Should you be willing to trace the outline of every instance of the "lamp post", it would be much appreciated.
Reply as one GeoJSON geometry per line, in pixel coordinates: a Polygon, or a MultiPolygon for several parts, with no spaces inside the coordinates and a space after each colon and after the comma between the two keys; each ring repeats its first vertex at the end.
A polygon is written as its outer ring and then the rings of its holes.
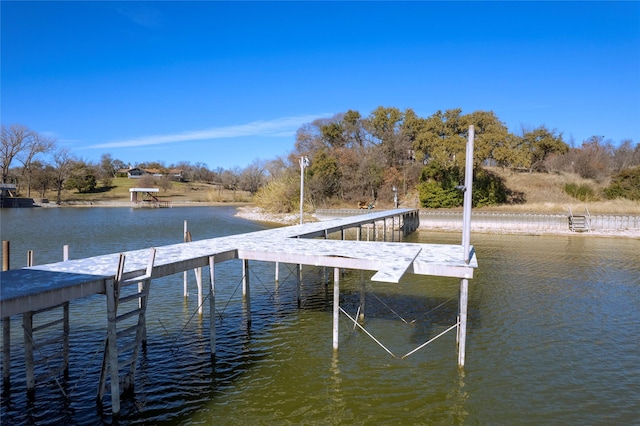
{"type": "Polygon", "coordinates": [[[394,195],[394,208],[398,209],[398,200],[397,187],[394,185],[392,188],[394,195]]]}
{"type": "Polygon", "coordinates": [[[301,156],[299,159],[300,169],[301,167],[300,202],[300,224],[303,224],[303,212],[304,192],[304,171],[305,167],[309,167],[310,161],[307,156],[301,156]]]}

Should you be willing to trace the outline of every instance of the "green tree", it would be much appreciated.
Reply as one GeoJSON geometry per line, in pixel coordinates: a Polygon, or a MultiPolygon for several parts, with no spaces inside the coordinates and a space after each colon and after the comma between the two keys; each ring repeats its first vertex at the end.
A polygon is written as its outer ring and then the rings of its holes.
{"type": "Polygon", "coordinates": [[[341,175],[337,159],[326,150],[321,150],[316,152],[311,162],[309,169],[309,178],[307,186],[310,195],[315,203],[330,198],[337,196],[340,192],[340,185],[341,175]]]}
{"type": "Polygon", "coordinates": [[[463,202],[463,192],[458,188],[462,179],[459,168],[455,166],[443,166],[434,161],[432,161],[423,169],[418,187],[420,201],[422,206],[428,208],[447,208],[460,206],[463,202]]]}
{"type": "Polygon", "coordinates": [[[444,112],[438,111],[426,119],[421,129],[416,138],[414,145],[415,150],[427,161],[434,161],[444,167],[448,167],[464,164],[464,155],[468,130],[467,121],[461,115],[462,109],[452,109],[444,112]]]}
{"type": "Polygon", "coordinates": [[[84,161],[74,161],[70,167],[70,172],[65,184],[65,188],[70,189],[74,189],[81,193],[91,192],[97,187],[97,180],[94,172],[84,161]]]}
{"type": "Polygon", "coordinates": [[[548,130],[545,126],[541,126],[532,130],[523,130],[522,143],[523,148],[528,150],[529,158],[529,163],[528,168],[532,171],[536,170],[541,171],[546,170],[545,165],[545,160],[553,153],[563,154],[568,152],[569,148],[562,138],[562,133],[559,133],[555,130],[548,130]]]}

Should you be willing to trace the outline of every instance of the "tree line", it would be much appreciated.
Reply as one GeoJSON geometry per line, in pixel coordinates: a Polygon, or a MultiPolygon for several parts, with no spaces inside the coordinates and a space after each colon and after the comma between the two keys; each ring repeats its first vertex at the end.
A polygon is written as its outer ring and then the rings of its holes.
{"type": "MultiPolygon", "coordinates": [[[[109,153],[103,154],[98,162],[88,161],[74,155],[66,148],[57,146],[55,139],[39,133],[21,124],[1,126],[0,161],[2,169],[2,183],[16,183],[18,193],[30,197],[34,194],[44,198],[47,191],[56,191],[56,202],[60,203],[62,190],[73,190],[83,193],[95,191],[97,187],[110,188],[119,170],[135,167],[160,170],[161,175],[171,169],[180,169],[184,181],[211,183],[232,190],[241,190],[255,193],[264,181],[264,162],[256,160],[244,169],[238,168],[226,169],[218,167],[212,170],[205,164],[200,162],[192,163],[184,161],[166,166],[163,162],[155,161],[131,164],[112,157],[109,153]]],[[[171,186],[171,178],[154,178],[150,184],[166,189],[171,186]]]]}
{"type": "MultiPolygon", "coordinates": [[[[490,172],[489,166],[507,168],[524,172],[565,172],[600,181],[616,176],[640,165],[640,146],[629,138],[616,145],[602,136],[593,136],[577,145],[574,140],[565,141],[561,132],[543,125],[533,128],[523,127],[512,133],[492,111],[475,111],[464,115],[461,109],[438,111],[427,117],[420,117],[413,110],[379,106],[366,117],[354,110],[315,120],[300,127],[296,133],[293,150],[286,156],[268,160],[257,159],[246,168],[210,169],[206,164],[183,161],[167,166],[161,162],[137,163],[134,167],[164,170],[175,168],[183,170],[183,179],[221,185],[228,189],[248,191],[255,195],[255,202],[273,211],[294,211],[299,208],[300,158],[307,157],[312,161],[305,171],[305,202],[312,208],[359,201],[374,202],[378,199],[392,200],[395,192],[402,197],[417,190],[422,207],[449,207],[461,204],[462,195],[457,188],[462,182],[466,142],[470,123],[475,126],[474,185],[474,205],[483,205],[509,201],[509,192],[499,178],[490,172]]],[[[56,190],[58,203],[63,189],[91,192],[99,183],[104,187],[110,186],[118,170],[132,166],[106,152],[98,162],[90,162],[74,156],[65,148],[57,147],[54,139],[42,135],[22,125],[3,126],[0,156],[2,167],[2,181],[18,183],[20,191],[31,197],[32,190],[43,196],[47,190],[56,190]]],[[[626,192],[617,190],[608,193],[624,197],[626,192]]]]}
{"type": "Polygon", "coordinates": [[[394,190],[402,196],[416,189],[422,207],[450,207],[462,204],[462,194],[458,188],[463,182],[466,143],[470,123],[475,126],[474,185],[474,206],[508,202],[512,195],[497,176],[490,172],[490,166],[528,172],[557,172],[576,173],[583,177],[602,181],[615,174],[640,165],[640,145],[624,139],[618,146],[600,136],[593,136],[577,146],[574,140],[565,141],[562,133],[543,125],[533,128],[522,127],[516,132],[510,132],[505,124],[491,111],[477,111],[464,115],[461,109],[440,110],[427,117],[420,117],[412,110],[380,106],[364,117],[358,111],[352,110],[305,124],[297,131],[294,149],[287,159],[288,168],[269,181],[256,195],[256,202],[273,211],[295,211],[299,206],[295,182],[299,182],[299,158],[306,157],[311,160],[305,179],[305,202],[312,208],[344,203],[355,205],[358,201],[374,202],[378,199],[393,200],[394,190]]]}

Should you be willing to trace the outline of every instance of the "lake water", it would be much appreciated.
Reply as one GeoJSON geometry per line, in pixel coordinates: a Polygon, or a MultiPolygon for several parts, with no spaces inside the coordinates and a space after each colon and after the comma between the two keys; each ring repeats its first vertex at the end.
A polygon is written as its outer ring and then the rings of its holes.
{"type": "MultiPolygon", "coordinates": [[[[209,356],[207,301],[203,319],[197,315],[194,276],[189,275],[191,296],[184,301],[182,274],[153,281],[148,311],[148,347],[141,355],[133,399],[124,400],[119,424],[556,424],[640,424],[640,240],[610,239],[585,235],[525,236],[471,234],[480,265],[470,285],[466,365],[464,371],[458,370],[453,332],[406,359],[393,358],[343,316],[340,325],[340,348],[336,356],[332,352],[331,287],[324,286],[322,269],[304,268],[301,309],[295,300],[295,273],[282,264],[276,290],[273,264],[252,263],[252,327],[247,329],[239,287],[242,265],[237,260],[216,266],[217,356],[213,365],[209,356]]],[[[196,207],[148,210],[121,208],[2,209],[1,213],[1,239],[11,241],[12,268],[25,266],[27,249],[35,250],[35,263],[60,261],[64,243],[70,246],[70,258],[75,258],[176,243],[183,240],[183,220],[187,220],[194,240],[265,229],[263,225],[236,218],[232,207],[196,207]]],[[[25,393],[21,320],[12,318],[12,388],[2,396],[1,424],[112,424],[108,395],[103,412],[96,408],[95,400],[106,327],[104,295],[71,303],[71,360],[69,381],[38,383],[34,401],[28,400],[25,393]]],[[[396,355],[404,354],[456,323],[458,280],[409,275],[399,284],[367,283],[365,327],[396,355]]],[[[353,315],[358,306],[360,272],[347,272],[341,284],[341,306],[353,315]]],[[[459,234],[420,232],[409,237],[411,242],[458,243],[459,234]]]]}

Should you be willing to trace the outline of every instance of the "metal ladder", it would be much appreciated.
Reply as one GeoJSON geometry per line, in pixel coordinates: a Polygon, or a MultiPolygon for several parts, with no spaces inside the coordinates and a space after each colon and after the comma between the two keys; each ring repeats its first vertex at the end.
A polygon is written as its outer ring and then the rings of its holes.
{"type": "Polygon", "coordinates": [[[110,375],[112,408],[113,414],[118,414],[120,410],[120,390],[124,394],[129,394],[133,392],[136,365],[140,346],[146,345],[146,309],[153,268],[156,252],[156,248],[151,248],[146,270],[144,274],[123,280],[125,258],[124,254],[120,254],[117,272],[113,280],[109,280],[106,285],[108,328],[97,398],[98,405],[102,407],[102,401],[107,385],[107,376],[110,375]],[[122,378],[119,371],[123,371],[122,378]]]}

